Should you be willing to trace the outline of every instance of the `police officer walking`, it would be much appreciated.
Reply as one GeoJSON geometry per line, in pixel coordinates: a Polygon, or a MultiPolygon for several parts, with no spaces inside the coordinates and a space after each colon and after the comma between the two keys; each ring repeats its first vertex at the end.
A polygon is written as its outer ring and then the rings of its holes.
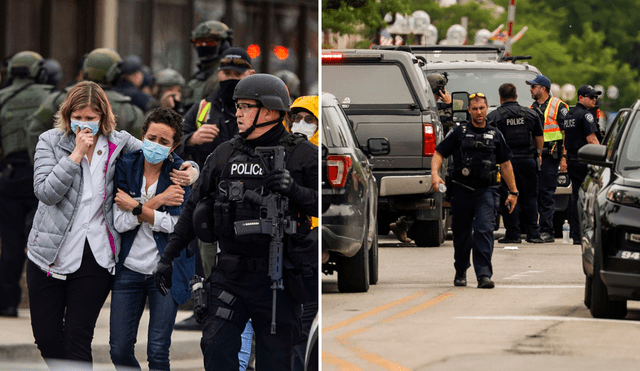
{"type": "Polygon", "coordinates": [[[218,88],[219,82],[217,73],[221,54],[232,45],[233,37],[233,30],[223,23],[218,21],[211,20],[200,23],[192,33],[191,42],[197,52],[199,61],[198,66],[198,70],[187,84],[185,91],[183,102],[186,110],[190,109],[192,105],[197,104],[200,100],[205,98],[214,90],[218,88]]]}
{"type": "MultiPolygon", "coordinates": [[[[499,88],[500,101],[501,105],[487,116],[487,121],[498,128],[503,135],[513,155],[511,161],[517,187],[521,194],[518,204],[512,214],[506,207],[500,206],[506,231],[504,237],[499,239],[498,243],[521,243],[521,232],[526,232],[526,241],[532,243],[541,243],[545,242],[540,238],[540,229],[538,224],[537,189],[538,176],[536,163],[539,159],[543,144],[542,123],[537,113],[531,109],[521,106],[517,102],[517,93],[515,85],[511,83],[504,83],[499,88]]],[[[509,192],[507,184],[503,183],[501,189],[501,200],[506,200],[509,192]]]]}
{"type": "Polygon", "coordinates": [[[580,163],[577,154],[579,149],[586,144],[599,144],[597,137],[599,129],[596,119],[589,110],[595,106],[597,97],[602,94],[590,85],[583,85],[578,90],[578,103],[568,113],[564,123],[565,131],[565,142],[568,161],[568,171],[572,186],[571,214],[570,227],[570,235],[573,240],[573,244],[577,245],[581,244],[581,239],[579,227],[579,217],[577,207],[579,190],[588,172],[587,164],[580,163]]]}
{"type": "MultiPolygon", "coordinates": [[[[201,343],[206,370],[237,370],[241,334],[248,319],[252,319],[256,337],[256,370],[291,370],[292,345],[299,341],[299,322],[301,303],[309,299],[304,289],[305,276],[317,283],[317,273],[308,271],[309,262],[317,261],[317,246],[305,249],[303,241],[310,228],[309,217],[318,215],[318,181],[317,148],[303,137],[288,133],[282,123],[285,113],[289,111],[290,99],[285,83],[273,75],[254,74],[239,81],[233,95],[236,102],[239,134],[231,140],[219,145],[205,163],[199,180],[195,185],[154,274],[160,291],[171,286],[172,261],[196,236],[194,224],[194,210],[199,201],[212,194],[213,201],[213,231],[219,243],[220,252],[208,280],[210,301],[201,343]],[[288,201],[288,210],[282,216],[292,222],[284,225],[279,217],[275,225],[286,230],[284,238],[284,290],[274,290],[270,276],[270,245],[275,240],[261,229],[246,232],[240,225],[251,225],[256,219],[266,223],[264,207],[256,206],[256,199],[270,199],[278,195],[285,196],[288,201]],[[262,159],[263,147],[283,146],[285,151],[285,169],[270,170],[269,159],[262,159]],[[272,324],[272,304],[276,304],[275,333],[272,324]]],[[[195,225],[200,229],[201,221],[196,221],[195,225]]]]}
{"type": "Polygon", "coordinates": [[[33,191],[33,165],[28,154],[24,126],[30,116],[37,110],[54,86],[45,84],[48,78],[47,72],[43,67],[44,60],[38,53],[31,51],[22,51],[13,56],[8,63],[8,73],[13,83],[0,91],[0,238],[2,245],[0,260],[0,316],[18,317],[17,308],[21,299],[21,289],[19,283],[22,273],[26,256],[25,248],[32,217],[38,203],[33,191]]]}
{"type": "Polygon", "coordinates": [[[567,164],[564,146],[564,119],[568,112],[568,105],[559,98],[550,96],[550,81],[545,75],[539,75],[532,80],[525,81],[530,87],[531,96],[534,100],[530,108],[537,112],[543,121],[543,135],[544,141],[542,152],[540,170],[538,174],[538,208],[541,237],[544,242],[555,242],[555,232],[553,221],[555,209],[555,201],[553,197],[556,189],[559,170],[563,172],[567,169],[567,164]]]}
{"type": "MultiPolygon", "coordinates": [[[[494,243],[493,232],[495,228],[499,199],[497,188],[498,163],[500,173],[508,186],[509,194],[505,202],[511,213],[517,204],[518,193],[511,163],[512,154],[501,133],[495,127],[487,125],[486,117],[489,103],[483,93],[474,93],[469,96],[468,110],[471,116],[471,122],[464,122],[452,130],[437,147],[431,163],[431,169],[439,169],[442,165],[443,159],[453,155],[453,174],[450,186],[452,191],[452,225],[454,249],[455,286],[467,286],[466,271],[470,265],[469,259],[472,251],[474,268],[478,283],[478,288],[494,288],[494,283],[491,279],[493,272],[491,261],[494,243]]],[[[437,190],[439,185],[445,183],[436,170],[432,174],[432,187],[437,190]]]]}

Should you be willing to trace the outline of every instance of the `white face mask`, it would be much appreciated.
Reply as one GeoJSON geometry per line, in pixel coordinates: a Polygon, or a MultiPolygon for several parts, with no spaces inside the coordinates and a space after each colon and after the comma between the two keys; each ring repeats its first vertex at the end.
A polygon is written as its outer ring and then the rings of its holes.
{"type": "Polygon", "coordinates": [[[317,125],[313,124],[309,124],[304,121],[305,120],[300,120],[300,121],[296,123],[294,122],[292,126],[291,131],[294,133],[298,133],[303,134],[307,136],[307,138],[311,138],[314,135],[317,130],[317,125]]]}

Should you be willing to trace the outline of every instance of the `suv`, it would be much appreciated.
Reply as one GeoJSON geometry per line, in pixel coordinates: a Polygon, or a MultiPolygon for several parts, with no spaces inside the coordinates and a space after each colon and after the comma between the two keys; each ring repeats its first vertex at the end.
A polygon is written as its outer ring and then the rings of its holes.
{"type": "Polygon", "coordinates": [[[388,234],[390,224],[397,215],[411,215],[416,220],[409,234],[418,246],[439,246],[445,236],[445,226],[442,205],[442,195],[431,188],[431,161],[436,145],[443,139],[443,131],[433,95],[421,69],[423,62],[410,53],[402,51],[361,49],[363,50],[323,50],[322,59],[323,63],[322,78],[323,89],[335,95],[352,122],[358,139],[364,143],[370,138],[385,137],[390,143],[390,154],[372,159],[374,174],[379,186],[378,228],[379,234],[388,234]]]}
{"type": "MultiPolygon", "coordinates": [[[[398,49],[408,51],[425,61],[422,70],[425,76],[434,73],[440,73],[448,77],[447,90],[451,92],[463,92],[467,93],[482,92],[487,96],[490,112],[496,109],[500,104],[498,89],[503,83],[509,82],[514,84],[518,92],[518,103],[523,106],[528,107],[532,104],[528,86],[525,81],[531,80],[541,73],[536,67],[528,64],[515,63],[516,61],[530,59],[530,55],[506,57],[504,45],[469,45],[461,46],[432,45],[428,46],[374,46],[375,49],[383,50],[398,49]]],[[[562,221],[570,219],[570,200],[572,192],[568,173],[559,173],[554,199],[555,203],[554,226],[556,239],[562,237],[562,221]]],[[[466,114],[458,115],[454,110],[454,121],[460,121],[466,114]]]]}
{"type": "Polygon", "coordinates": [[[360,145],[346,115],[333,95],[324,92],[322,96],[322,215],[322,270],[326,275],[338,271],[338,289],[342,292],[367,292],[370,284],[376,284],[378,280],[378,243],[376,225],[378,198],[378,192],[376,180],[373,175],[368,156],[388,154],[389,143],[383,138],[369,138],[366,147],[360,145]]]}
{"type": "Polygon", "coordinates": [[[587,144],[578,151],[580,161],[590,164],[588,174],[579,191],[578,210],[580,223],[583,271],[586,277],[584,302],[594,318],[624,318],[627,313],[627,300],[640,300],[640,228],[638,224],[640,217],[640,154],[637,149],[640,138],[640,99],[629,109],[620,110],[616,118],[608,129],[601,145],[587,144]]]}

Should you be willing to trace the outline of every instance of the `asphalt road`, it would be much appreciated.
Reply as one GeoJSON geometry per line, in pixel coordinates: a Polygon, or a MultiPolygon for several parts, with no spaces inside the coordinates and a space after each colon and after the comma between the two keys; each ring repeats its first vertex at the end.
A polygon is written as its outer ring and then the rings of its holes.
{"type": "Polygon", "coordinates": [[[518,249],[504,249],[505,245],[496,243],[493,258],[495,289],[477,289],[473,266],[467,272],[469,286],[454,288],[453,245],[450,239],[438,248],[419,248],[412,244],[401,244],[392,236],[380,236],[380,280],[366,293],[338,293],[336,276],[322,276],[322,371],[435,370],[636,370],[640,369],[640,354],[637,341],[640,330],[640,302],[629,302],[628,318],[619,321],[593,319],[583,303],[584,287],[580,246],[562,244],[561,238],[550,244],[517,244],[518,249]]]}

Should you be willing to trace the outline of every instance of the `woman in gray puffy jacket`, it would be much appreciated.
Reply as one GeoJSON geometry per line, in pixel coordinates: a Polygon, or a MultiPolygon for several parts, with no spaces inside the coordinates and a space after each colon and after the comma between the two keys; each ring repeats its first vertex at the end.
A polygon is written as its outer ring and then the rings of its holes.
{"type": "MultiPolygon", "coordinates": [[[[53,369],[60,359],[92,363],[91,346],[95,325],[101,309],[109,293],[120,247],[120,237],[113,225],[114,178],[116,159],[122,154],[141,148],[141,142],[125,131],[115,131],[116,123],[109,101],[99,85],[87,81],[78,84],[70,90],[56,117],[55,128],[44,132],[39,138],[34,157],[34,192],[39,202],[28,242],[27,281],[29,292],[31,320],[34,337],[43,358],[53,369]]],[[[173,171],[172,180],[177,184],[189,185],[194,171],[173,171]]]]}

